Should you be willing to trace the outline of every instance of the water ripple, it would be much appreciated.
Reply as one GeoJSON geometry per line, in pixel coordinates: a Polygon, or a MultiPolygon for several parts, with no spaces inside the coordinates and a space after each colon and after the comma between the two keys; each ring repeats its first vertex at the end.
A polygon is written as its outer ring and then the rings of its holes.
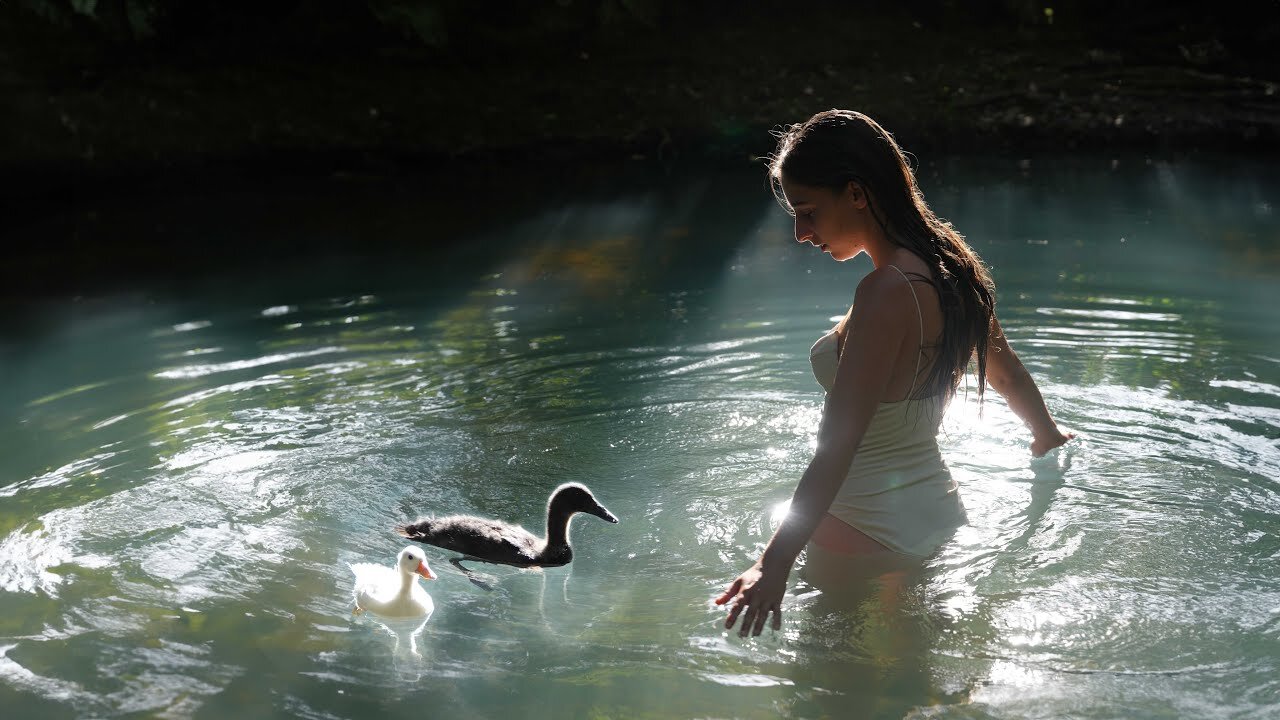
{"type": "Polygon", "coordinates": [[[155,373],[155,377],[165,379],[184,379],[197,378],[218,373],[249,369],[269,365],[284,363],[294,360],[328,354],[344,352],[344,348],[334,347],[325,347],[316,349],[289,353],[275,354],[223,363],[187,365],[182,367],[160,370],[155,373]]]}

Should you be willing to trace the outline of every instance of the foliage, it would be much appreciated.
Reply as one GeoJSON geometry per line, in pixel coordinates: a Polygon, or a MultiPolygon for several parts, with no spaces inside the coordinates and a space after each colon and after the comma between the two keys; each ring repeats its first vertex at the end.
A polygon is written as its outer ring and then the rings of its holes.
{"type": "MultiPolygon", "coordinates": [[[[675,0],[531,0],[479,4],[463,0],[29,0],[6,5],[9,23],[26,21],[73,33],[74,39],[119,47],[144,46],[172,51],[241,52],[335,51],[401,46],[473,56],[514,48],[626,44],[634,33],[651,32],[650,39],[661,43],[664,29],[700,27],[721,32],[750,17],[756,20],[797,18],[795,9],[782,0],[760,0],[727,10],[718,4],[679,2],[675,0]]],[[[1264,57],[1280,38],[1280,16],[1258,8],[1226,8],[1215,5],[1181,6],[1147,0],[1011,0],[974,4],[951,0],[908,0],[891,6],[864,0],[833,2],[814,0],[805,6],[805,18],[829,16],[908,16],[919,26],[975,31],[995,42],[1011,33],[1073,34],[1088,45],[1120,47],[1137,39],[1177,47],[1181,36],[1191,33],[1219,55],[1234,53],[1247,61],[1264,57]]],[[[1193,47],[1183,53],[1205,55],[1193,47]]]]}
{"type": "Polygon", "coordinates": [[[236,0],[16,0],[26,18],[107,41],[133,43],[157,42],[170,48],[190,43],[229,42],[235,44],[320,45],[337,40],[359,44],[394,38],[416,45],[439,49],[473,39],[517,43],[578,32],[596,33],[630,27],[654,27],[664,12],[680,6],[660,0],[545,0],[541,2],[517,2],[482,8],[464,0],[369,0],[343,3],[338,0],[284,0],[270,3],[236,0]]]}

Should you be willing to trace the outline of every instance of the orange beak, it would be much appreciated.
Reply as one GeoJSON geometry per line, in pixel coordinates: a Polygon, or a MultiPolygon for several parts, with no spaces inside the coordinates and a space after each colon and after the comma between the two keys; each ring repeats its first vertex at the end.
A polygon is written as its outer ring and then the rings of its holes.
{"type": "Polygon", "coordinates": [[[435,580],[435,575],[430,570],[424,562],[420,562],[415,571],[417,574],[428,580],[435,580]]]}

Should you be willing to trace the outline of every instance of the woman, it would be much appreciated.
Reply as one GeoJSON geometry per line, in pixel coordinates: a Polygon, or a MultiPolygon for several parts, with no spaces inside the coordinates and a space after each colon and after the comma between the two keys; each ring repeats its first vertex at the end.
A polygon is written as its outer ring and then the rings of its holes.
{"type": "Polygon", "coordinates": [[[1039,456],[1074,437],[1056,427],[1032,378],[1009,347],[994,313],[994,282],[963,237],[928,208],[903,153],[891,135],[865,114],[831,109],[783,132],[769,171],[776,195],[795,218],[795,238],[844,261],[867,252],[875,268],[858,284],[852,308],[833,330],[817,340],[810,353],[813,372],[827,392],[816,453],[797,486],[787,515],[758,561],[731,584],[716,604],[732,603],[725,625],[730,629],[741,616],[740,635],[760,634],[771,612],[775,630],[781,627],[781,604],[791,566],[807,543],[821,553],[861,558],[926,558],[966,519],[955,485],[939,453],[936,436],[943,414],[972,360],[976,366],[978,399],[989,382],[1032,431],[1032,454],[1039,456]]]}

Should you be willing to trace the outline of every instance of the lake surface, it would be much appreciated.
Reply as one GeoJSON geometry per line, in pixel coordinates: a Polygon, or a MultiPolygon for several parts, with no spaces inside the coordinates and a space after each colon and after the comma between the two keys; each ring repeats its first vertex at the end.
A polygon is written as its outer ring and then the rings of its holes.
{"type": "Polygon", "coordinates": [[[726,632],[712,599],[764,546],[812,451],[823,394],[808,370],[807,348],[846,307],[869,262],[836,263],[791,239],[791,226],[758,174],[674,178],[620,188],[556,189],[510,210],[499,193],[463,204],[372,181],[337,180],[320,188],[276,186],[198,197],[157,197],[93,215],[99,227],[155,215],[188,247],[256,233],[294,233],[304,252],[248,267],[176,268],[184,280],[131,280],[112,292],[25,305],[0,339],[0,705],[24,717],[497,717],[1280,718],[1280,172],[1272,165],[1216,157],[1170,163],[1111,158],[951,161],[920,170],[927,198],[966,235],[995,271],[1004,328],[1061,423],[1082,437],[1042,460],[1029,457],[1029,436],[996,395],[957,397],[944,424],[943,451],[959,482],[970,521],[914,578],[855,581],[847,594],[822,593],[794,572],[782,631],[746,641],[726,632]],[[622,523],[575,518],[573,564],[540,572],[488,567],[492,592],[473,585],[430,547],[436,613],[422,626],[352,616],[350,562],[391,563],[404,544],[390,528],[420,514],[472,512],[540,527],[547,493],[561,481],[586,482],[622,523]],[[336,252],[368,236],[368,252],[336,252]]]}

